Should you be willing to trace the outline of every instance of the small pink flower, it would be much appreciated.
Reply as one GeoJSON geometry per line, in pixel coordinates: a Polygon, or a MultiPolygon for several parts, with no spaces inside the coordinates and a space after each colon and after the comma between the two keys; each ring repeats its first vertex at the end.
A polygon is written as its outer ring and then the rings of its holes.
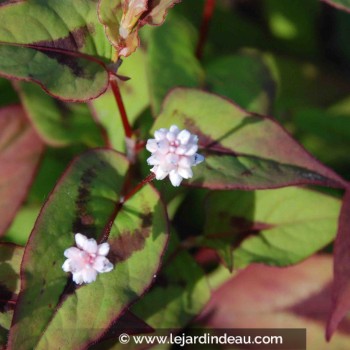
{"type": "Polygon", "coordinates": [[[77,284],[90,283],[96,280],[97,274],[111,271],[114,267],[106,257],[109,251],[110,247],[108,243],[97,244],[96,240],[92,238],[89,239],[85,236],[77,232],[75,239],[77,247],[71,247],[65,250],[64,254],[67,259],[62,266],[62,269],[66,272],[71,272],[73,276],[73,281],[77,284]]]}
{"type": "Polygon", "coordinates": [[[188,179],[192,177],[193,173],[191,167],[195,166],[203,161],[204,157],[197,153],[198,147],[198,137],[192,134],[187,130],[181,130],[181,132],[177,126],[173,125],[169,129],[163,128],[155,131],[154,137],[156,138],[147,140],[146,148],[153,154],[147,160],[148,164],[154,167],[150,170],[156,175],[156,179],[161,180],[168,176],[173,186],[179,186],[183,179],[188,179]]]}

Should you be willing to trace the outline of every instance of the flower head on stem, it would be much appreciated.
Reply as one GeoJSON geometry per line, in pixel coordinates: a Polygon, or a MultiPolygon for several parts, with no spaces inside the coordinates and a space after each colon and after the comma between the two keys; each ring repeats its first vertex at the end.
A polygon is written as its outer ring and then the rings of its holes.
{"type": "Polygon", "coordinates": [[[97,274],[111,271],[113,268],[112,264],[106,257],[109,251],[110,247],[108,243],[97,244],[96,240],[92,238],[89,239],[85,236],[79,233],[75,234],[75,240],[77,247],[71,247],[65,250],[64,255],[67,258],[61,268],[66,272],[71,272],[73,276],[73,281],[77,284],[90,283],[96,280],[97,274]]]}
{"type": "Polygon", "coordinates": [[[173,186],[179,186],[183,179],[188,179],[192,177],[193,173],[191,167],[197,165],[203,161],[204,157],[197,153],[198,147],[198,137],[192,134],[187,130],[180,130],[177,126],[173,125],[168,129],[164,128],[155,131],[154,138],[147,141],[146,147],[152,154],[147,161],[149,165],[153,165],[152,171],[155,175],[156,179],[161,180],[168,176],[173,186]]]}

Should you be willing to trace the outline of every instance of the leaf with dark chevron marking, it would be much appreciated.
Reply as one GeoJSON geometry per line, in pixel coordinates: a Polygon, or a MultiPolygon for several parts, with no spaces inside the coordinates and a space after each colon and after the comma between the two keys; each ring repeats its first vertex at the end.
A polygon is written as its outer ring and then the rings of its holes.
{"type": "Polygon", "coordinates": [[[108,70],[107,65],[111,62],[112,48],[104,34],[103,26],[99,23],[96,12],[97,0],[77,0],[73,2],[68,0],[30,0],[26,1],[0,3],[0,74],[8,78],[20,79],[37,83],[46,91],[54,96],[65,100],[78,101],[85,101],[101,95],[106,89],[108,85],[108,70]]]}
{"type": "Polygon", "coordinates": [[[193,186],[214,189],[242,189],[246,190],[276,188],[293,185],[309,184],[343,188],[347,186],[346,182],[334,172],[316,160],[283,129],[275,120],[248,112],[242,109],[233,102],[216,95],[193,89],[177,88],[170,93],[165,100],[162,111],[152,128],[151,133],[162,127],[168,128],[173,124],[188,130],[199,137],[199,144],[205,157],[205,161],[194,169],[194,177],[186,183],[193,186]]]}
{"type": "Polygon", "coordinates": [[[14,316],[14,320],[9,339],[9,349],[23,350],[31,348],[40,349],[56,349],[67,346],[76,349],[86,346],[102,337],[106,330],[119,319],[129,305],[144,293],[153,280],[153,276],[158,270],[167,240],[167,221],[164,207],[157,193],[149,184],[122,205],[120,201],[129,164],[125,157],[115,151],[102,149],[87,152],[74,161],[56,186],[42,210],[37,221],[26,248],[22,265],[22,286],[14,316]],[[74,245],[74,234],[78,232],[99,240],[108,238],[111,248],[108,258],[115,264],[111,272],[99,275],[96,282],[76,288],[61,267],[65,259],[63,253],[66,248],[74,245]]]}

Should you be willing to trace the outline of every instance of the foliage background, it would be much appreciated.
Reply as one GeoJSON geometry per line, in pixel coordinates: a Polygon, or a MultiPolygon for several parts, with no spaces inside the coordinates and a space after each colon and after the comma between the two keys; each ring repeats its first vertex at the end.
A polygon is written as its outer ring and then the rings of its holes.
{"type": "MultiPolygon", "coordinates": [[[[71,348],[118,349],[115,333],[130,322],[135,326],[141,319],[153,328],[181,328],[196,325],[211,327],[246,327],[307,328],[308,348],[346,350],[350,339],[349,317],[344,319],[328,345],[323,337],[330,311],[340,308],[342,316],[348,312],[346,291],[339,298],[339,304],[334,304],[333,259],[335,254],[335,270],[344,273],[335,282],[335,288],[344,291],[349,280],[348,219],[338,221],[340,212],[349,213],[349,203],[342,197],[349,178],[350,120],[349,46],[350,16],[346,1],[333,1],[339,9],[319,0],[221,0],[216,3],[202,57],[198,59],[195,54],[200,34],[204,1],[184,0],[171,9],[164,24],[158,27],[145,26],[140,30],[141,46],[133,55],[124,59],[117,73],[132,79],[119,83],[129,120],[141,141],[147,139],[155,129],[173,123],[187,127],[181,115],[193,116],[191,127],[198,126],[207,165],[195,168],[194,187],[172,188],[167,181],[153,183],[160,194],[147,186],[126,205],[113,223],[115,239],[124,231],[133,232],[142,226],[142,217],[152,213],[150,230],[160,237],[155,245],[149,240],[149,250],[142,249],[124,267],[120,264],[111,283],[107,275],[102,278],[106,292],[101,294],[101,285],[79,288],[75,294],[67,290],[66,306],[49,311],[41,309],[41,303],[57,303],[68,279],[61,270],[52,268],[52,260],[63,259],[63,251],[73,239],[65,235],[76,218],[82,218],[84,211],[76,213],[65,193],[80,191],[79,172],[92,163],[105,175],[93,180],[93,198],[87,202],[98,220],[95,233],[103,228],[112,210],[104,201],[118,201],[124,180],[112,181],[116,172],[123,180],[128,168],[121,156],[108,156],[92,149],[106,147],[125,153],[124,132],[113,93],[107,88],[108,75],[101,65],[72,56],[69,65],[82,66],[81,81],[60,61],[49,55],[31,55],[32,47],[10,47],[6,44],[5,29],[12,28],[30,43],[42,34],[29,19],[21,26],[4,11],[6,1],[0,1],[0,73],[0,147],[1,271],[1,288],[0,338],[4,348],[8,339],[15,299],[20,291],[19,267],[26,244],[28,268],[22,267],[22,280],[25,270],[28,285],[26,299],[35,301],[32,306],[18,308],[21,320],[13,324],[11,348],[21,349],[15,344],[38,330],[38,339],[32,340],[38,349],[53,341],[71,348]],[[207,137],[231,133],[226,118],[239,118],[241,111],[236,105],[251,113],[252,119],[257,115],[274,116],[248,133],[239,129],[225,145],[232,151],[249,148],[257,138],[261,141],[250,150],[255,158],[243,163],[261,168],[257,178],[245,183],[235,178],[236,165],[216,163],[207,137]],[[35,84],[6,78],[28,74],[20,70],[34,58],[38,60],[30,73],[62,100],[54,99],[35,84]],[[106,300],[101,309],[113,308],[114,312],[98,319],[76,307],[77,299],[87,305],[97,300],[106,300]],[[293,159],[291,151],[298,147],[284,129],[321,163],[316,163],[303,153],[293,159]],[[84,317],[96,333],[69,336],[69,332],[84,325],[84,317]],[[165,204],[170,221],[170,241],[163,257],[167,227],[160,196],[165,204]],[[278,168],[268,167],[262,160],[275,147],[278,168]],[[37,312],[54,319],[48,328],[32,315],[37,312]],[[129,283],[129,277],[137,279],[147,272],[149,276],[145,285],[129,283]],[[42,276],[48,276],[44,301],[39,298],[42,276]],[[290,166],[313,168],[312,176],[302,175],[290,166]],[[233,101],[235,105],[221,99],[210,98],[203,91],[214,93],[233,101]],[[99,330],[112,326],[110,337],[100,337],[99,330]],[[344,250],[333,250],[337,232],[344,250]],[[70,307],[81,312],[74,323],[69,312],[70,307]],[[80,160],[77,172],[69,165],[78,155],[80,160]],[[215,179],[209,165],[223,169],[215,179]],[[56,294],[52,290],[57,277],[61,289],[56,294]],[[106,171],[99,163],[101,159],[112,165],[106,171]],[[45,236],[46,232],[57,232],[58,227],[62,236],[45,236]],[[126,305],[130,312],[119,321],[126,305]],[[68,102],[61,99],[68,100],[90,100],[86,102],[68,102]],[[277,189],[269,189],[286,185],[301,185],[277,189]],[[117,302],[114,297],[123,293],[123,298],[117,302]],[[55,194],[48,197],[58,181],[55,194]],[[149,270],[145,262],[154,261],[149,270]],[[34,226],[31,243],[27,243],[34,226]],[[25,329],[31,323],[34,330],[25,329]],[[68,325],[69,331],[61,332],[68,325]]],[[[80,1],[76,8],[89,14],[88,19],[97,28],[89,44],[71,49],[97,57],[107,66],[111,63],[112,51],[95,11],[96,1],[80,1]]],[[[150,172],[146,162],[149,152],[141,151],[133,179],[135,184],[150,172]]],[[[49,26],[58,38],[63,35],[54,19],[49,26]]],[[[60,8],[65,15],[69,4],[68,0],[60,8]]],[[[336,327],[329,324],[328,333],[336,327]]],[[[32,347],[30,341],[23,349],[32,347]]],[[[79,228],[88,226],[81,222],[79,228]]]]}

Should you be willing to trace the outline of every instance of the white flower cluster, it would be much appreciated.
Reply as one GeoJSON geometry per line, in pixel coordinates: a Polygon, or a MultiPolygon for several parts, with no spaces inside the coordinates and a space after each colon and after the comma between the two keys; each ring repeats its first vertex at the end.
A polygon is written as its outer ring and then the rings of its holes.
{"type": "Polygon", "coordinates": [[[111,271],[114,267],[106,257],[109,251],[110,247],[108,243],[97,244],[96,240],[87,238],[87,237],[77,232],[75,239],[77,247],[71,247],[65,250],[64,254],[67,259],[62,266],[63,270],[66,272],[71,272],[73,276],[73,281],[77,284],[90,283],[96,280],[97,274],[111,271]]]}
{"type": "Polygon", "coordinates": [[[188,179],[192,177],[193,173],[191,167],[195,166],[203,161],[204,157],[197,153],[198,147],[198,137],[192,134],[187,130],[179,130],[178,126],[172,125],[170,129],[162,128],[154,132],[154,139],[148,139],[146,146],[147,150],[153,154],[147,160],[148,164],[154,167],[150,170],[156,175],[156,179],[161,180],[168,176],[173,186],[179,186],[183,179],[188,179]]]}

